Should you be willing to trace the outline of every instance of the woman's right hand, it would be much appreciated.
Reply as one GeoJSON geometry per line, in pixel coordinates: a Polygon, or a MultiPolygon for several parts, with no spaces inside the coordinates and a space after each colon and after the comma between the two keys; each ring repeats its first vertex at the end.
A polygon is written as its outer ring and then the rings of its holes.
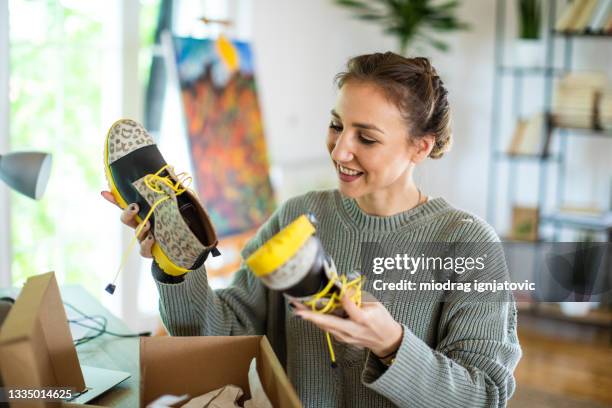
{"type": "MultiPolygon", "coordinates": [[[[148,220],[147,223],[142,229],[138,237],[140,248],[140,255],[146,258],[152,258],[152,247],[155,241],[153,234],[150,231],[150,223],[148,220]]],[[[120,219],[122,223],[136,230],[140,226],[136,219],[139,209],[137,204],[133,203],[124,209],[121,214],[120,219]]],[[[102,191],[101,194],[104,199],[120,208],[120,207],[110,191],[102,191]]]]}

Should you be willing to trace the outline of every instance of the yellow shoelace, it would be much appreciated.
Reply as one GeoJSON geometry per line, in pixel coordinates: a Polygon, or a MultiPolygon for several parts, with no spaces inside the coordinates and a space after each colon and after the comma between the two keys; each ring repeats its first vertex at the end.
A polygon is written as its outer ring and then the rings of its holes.
{"type": "Polygon", "coordinates": [[[159,194],[166,195],[157,200],[151,207],[149,211],[137,228],[133,237],[126,251],[124,251],[119,267],[112,282],[113,286],[114,285],[120,273],[125,266],[128,256],[132,251],[138,237],[157,207],[163,202],[173,197],[167,191],[160,187],[161,183],[174,192],[174,196],[178,196],[188,190],[187,184],[192,181],[192,177],[183,172],[176,175],[176,183],[171,179],[170,173],[166,176],[159,176],[163,171],[172,168],[170,165],[166,164],[155,173],[146,175],[143,181],[147,188],[159,194]]]}
{"type": "MultiPolygon", "coordinates": [[[[327,285],[310,300],[303,303],[313,311],[319,313],[330,313],[341,307],[341,299],[348,291],[352,290],[353,292],[349,299],[359,307],[361,307],[362,301],[362,289],[363,280],[361,276],[349,281],[345,274],[340,276],[336,273],[329,281],[327,285]],[[329,294],[332,289],[335,288],[335,283],[340,281],[340,291],[329,294]],[[317,301],[327,298],[327,302],[322,308],[318,308],[317,301]]],[[[330,333],[326,331],[325,334],[332,364],[332,368],[336,366],[336,358],[333,347],[330,333]]]]}

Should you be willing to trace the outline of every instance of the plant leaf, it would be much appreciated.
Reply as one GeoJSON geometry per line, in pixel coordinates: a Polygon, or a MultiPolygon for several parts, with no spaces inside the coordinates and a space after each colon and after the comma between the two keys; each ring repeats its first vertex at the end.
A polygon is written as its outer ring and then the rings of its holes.
{"type": "Polygon", "coordinates": [[[421,37],[427,42],[435,48],[440,50],[442,51],[446,51],[448,50],[448,46],[446,42],[439,40],[435,39],[429,35],[420,32],[419,36],[421,37]]]}
{"type": "Polygon", "coordinates": [[[357,16],[358,19],[370,21],[382,20],[386,18],[386,17],[381,15],[368,13],[364,13],[357,16]]]}
{"type": "MultiPolygon", "coordinates": [[[[455,17],[456,10],[460,5],[460,0],[449,0],[441,3],[437,0],[371,0],[367,1],[359,0],[334,0],[336,4],[352,9],[355,13],[355,17],[362,20],[376,22],[382,26],[384,33],[396,36],[403,53],[412,42],[420,40],[436,48],[444,51],[448,49],[448,44],[434,37],[436,32],[447,32],[470,29],[470,25],[460,20],[455,17]]],[[[530,0],[538,2],[540,0],[530,0]]]]}
{"type": "Polygon", "coordinates": [[[355,0],[334,0],[336,4],[342,6],[354,9],[359,9],[365,11],[370,11],[371,9],[367,3],[361,1],[355,0]]]}

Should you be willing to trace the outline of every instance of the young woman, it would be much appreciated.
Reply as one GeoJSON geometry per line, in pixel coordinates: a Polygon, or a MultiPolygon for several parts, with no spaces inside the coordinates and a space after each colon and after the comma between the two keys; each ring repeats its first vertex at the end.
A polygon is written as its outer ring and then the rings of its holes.
{"type": "MultiPolygon", "coordinates": [[[[280,293],[269,291],[244,265],[237,271],[233,284],[226,289],[214,291],[209,287],[204,266],[175,280],[154,267],[153,273],[160,293],[162,318],[171,335],[235,335],[266,334],[287,371],[304,405],[308,407],[503,407],[515,389],[513,372],[521,353],[516,333],[515,303],[487,301],[487,294],[481,294],[479,302],[471,302],[465,293],[420,292],[396,291],[384,295],[384,303],[370,302],[358,307],[346,298],[341,301],[349,316],[345,319],[291,307],[280,293]],[[335,369],[330,366],[324,330],[332,333],[338,364],[335,369]]],[[[451,143],[450,114],[446,88],[426,58],[407,58],[389,52],[358,56],[348,61],[347,70],[336,77],[340,93],[331,112],[327,146],[338,177],[339,189],[330,191],[315,191],[289,200],[275,212],[242,251],[245,258],[299,215],[310,212],[318,219],[317,233],[326,251],[334,260],[340,273],[359,269],[360,251],[364,242],[382,242],[404,253],[412,253],[416,245],[425,242],[498,242],[498,237],[484,221],[464,211],[454,208],[442,198],[429,198],[414,184],[413,175],[415,167],[427,158],[440,158],[451,143]]],[[[495,263],[487,273],[490,278],[506,276],[505,262],[495,263]]],[[[141,236],[141,254],[149,258],[153,239],[146,239],[146,230],[141,236]]],[[[134,211],[122,213],[122,222],[135,228],[134,211]]],[[[113,201],[109,193],[103,192],[106,198],[113,201]]]]}

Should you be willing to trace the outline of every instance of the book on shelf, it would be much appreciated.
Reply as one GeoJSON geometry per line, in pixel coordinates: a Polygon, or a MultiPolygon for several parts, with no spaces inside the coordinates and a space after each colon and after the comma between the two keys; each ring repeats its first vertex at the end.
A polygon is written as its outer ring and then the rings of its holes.
{"type": "Polygon", "coordinates": [[[516,155],[520,149],[520,146],[523,140],[523,138],[527,121],[523,119],[518,119],[515,126],[510,142],[507,153],[511,155],[516,155]]]}
{"type": "Polygon", "coordinates": [[[532,155],[544,156],[548,155],[549,140],[550,132],[547,131],[547,127],[545,121],[545,114],[539,113],[527,119],[521,119],[517,121],[507,152],[510,155],[532,155]]]}
{"type": "Polygon", "coordinates": [[[577,16],[571,27],[571,31],[576,32],[582,32],[586,30],[588,24],[591,19],[599,0],[586,0],[586,1],[580,12],[577,16]]]}
{"type": "Polygon", "coordinates": [[[607,21],[609,17],[612,13],[612,0],[601,0],[597,5],[593,13],[593,15],[586,29],[591,32],[600,32],[605,30],[605,26],[607,21]]]}
{"type": "Polygon", "coordinates": [[[600,72],[572,72],[560,79],[555,91],[552,106],[551,117],[553,125],[558,127],[575,128],[596,128],[598,125],[597,121],[598,101],[602,92],[604,92],[608,82],[606,75],[600,72]]]}
{"type": "Polygon", "coordinates": [[[592,114],[595,109],[597,97],[597,91],[590,88],[579,88],[559,86],[555,91],[552,108],[554,113],[583,114],[592,114]]]}
{"type": "Polygon", "coordinates": [[[576,20],[582,9],[586,4],[586,0],[575,0],[565,6],[560,16],[556,21],[555,28],[556,31],[564,32],[571,31],[571,28],[576,20]]]}
{"type": "Polygon", "coordinates": [[[575,33],[588,32],[598,32],[605,31],[608,24],[612,0],[574,0],[565,6],[555,24],[555,30],[561,32],[575,33]]]}

